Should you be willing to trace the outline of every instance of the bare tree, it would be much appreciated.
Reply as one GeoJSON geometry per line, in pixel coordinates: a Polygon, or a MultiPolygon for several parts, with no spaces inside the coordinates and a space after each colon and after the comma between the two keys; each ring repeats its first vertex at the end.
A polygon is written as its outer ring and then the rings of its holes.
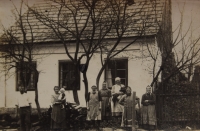
{"type": "Polygon", "coordinates": [[[157,41],[163,44],[158,46],[160,47],[156,49],[146,44],[149,57],[153,60],[153,65],[151,69],[153,73],[153,77],[151,85],[152,86],[156,83],[160,74],[162,74],[162,81],[160,82],[164,83],[168,82],[172,77],[174,77],[180,73],[180,72],[188,74],[189,75],[184,77],[187,77],[189,81],[192,73],[192,71],[194,66],[200,63],[200,48],[199,44],[200,36],[196,37],[197,38],[192,37],[192,36],[194,32],[192,29],[192,20],[191,22],[188,26],[186,30],[187,31],[183,31],[184,26],[183,28],[184,23],[183,18],[183,11],[180,11],[181,16],[179,25],[177,27],[174,32],[173,30],[172,32],[171,21],[171,16],[167,12],[166,15],[166,21],[163,23],[157,23],[161,30],[160,29],[159,33],[157,41]],[[156,71],[155,66],[158,61],[159,61],[158,56],[162,57],[159,67],[160,66],[156,71]],[[171,24],[166,24],[166,23],[170,23],[171,24]],[[172,38],[173,35],[173,40],[172,38]]]}
{"type": "MultiPolygon", "coordinates": [[[[29,16],[30,12],[29,10],[24,14],[22,14],[23,7],[24,3],[25,2],[21,1],[20,9],[16,9],[18,8],[13,4],[15,8],[13,11],[15,18],[16,22],[13,26],[8,29],[4,28],[4,32],[2,36],[1,37],[1,43],[2,41],[1,50],[1,59],[5,59],[6,60],[1,62],[4,66],[4,70],[6,75],[14,75],[9,71],[14,68],[15,68],[17,72],[14,72],[18,79],[17,82],[17,88],[19,85],[24,87],[26,92],[30,87],[35,91],[35,101],[39,117],[41,113],[40,106],[38,99],[38,89],[39,73],[41,73],[37,70],[36,63],[36,59],[34,56],[35,52],[38,51],[38,47],[36,43],[37,39],[33,30],[33,26],[33,25],[30,24],[30,20],[29,16]]],[[[34,24],[34,28],[38,27],[34,24]]]]}
{"type": "MultiPolygon", "coordinates": [[[[78,81],[80,81],[80,77],[76,74],[79,73],[80,62],[84,56],[86,58],[85,69],[82,73],[83,73],[84,82],[85,88],[85,98],[86,98],[88,91],[87,68],[94,53],[99,52],[101,57],[102,65],[96,80],[96,84],[99,85],[99,81],[100,77],[106,66],[109,60],[117,55],[122,52],[131,45],[136,42],[136,40],[145,34],[149,35],[155,34],[156,30],[148,29],[155,26],[154,18],[151,13],[151,8],[147,7],[145,11],[143,10],[145,5],[148,6],[148,4],[144,1],[139,2],[135,6],[133,1],[111,0],[80,0],[76,1],[68,0],[52,0],[40,7],[29,7],[32,12],[39,21],[46,26],[54,39],[61,42],[65,49],[66,54],[74,64],[77,70],[75,73],[76,79],[78,81]],[[124,37],[131,38],[131,41],[127,42],[123,47],[119,47],[120,43],[124,37]],[[69,49],[73,44],[75,48],[73,54],[70,54],[69,49]],[[107,59],[104,63],[103,56],[107,51],[106,58],[107,59]],[[107,42],[111,39],[112,43],[107,42]],[[139,16],[144,16],[140,19],[139,16]]],[[[74,98],[77,103],[79,103],[78,99],[77,90],[77,85],[75,85],[73,89],[74,98]]]]}

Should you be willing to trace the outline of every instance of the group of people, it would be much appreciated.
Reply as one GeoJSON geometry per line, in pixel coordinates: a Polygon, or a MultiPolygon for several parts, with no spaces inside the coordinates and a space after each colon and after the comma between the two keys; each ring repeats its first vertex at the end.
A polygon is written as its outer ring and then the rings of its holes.
{"type": "MultiPolygon", "coordinates": [[[[132,88],[128,86],[127,87],[122,84],[121,85],[121,80],[119,77],[115,78],[115,83],[112,87],[111,89],[108,89],[106,80],[102,85],[102,89],[100,91],[95,85],[91,87],[92,91],[88,93],[88,96],[86,101],[87,113],[87,117],[86,119],[90,125],[99,129],[101,120],[106,122],[104,123],[109,123],[111,119],[113,121],[112,122],[116,123],[122,126],[127,128],[127,130],[131,130],[133,120],[132,115],[133,117],[133,107],[134,109],[137,104],[139,104],[139,98],[136,96],[134,101],[133,97],[132,88]],[[135,103],[135,105],[132,104],[135,103]]],[[[142,97],[141,105],[142,104],[143,105],[141,109],[141,113],[136,110],[137,117],[138,113],[141,117],[141,119],[140,124],[146,129],[151,130],[155,129],[156,123],[155,101],[155,97],[153,93],[151,93],[151,86],[147,86],[146,88],[146,92],[142,97]]],[[[61,88],[60,93],[59,91],[59,87],[55,85],[54,89],[55,93],[52,97],[52,104],[53,104],[51,128],[54,129],[62,128],[62,129],[66,128],[65,120],[65,110],[63,110],[63,101],[66,101],[64,94],[61,88]]]]}
{"type": "MultiPolygon", "coordinates": [[[[106,80],[102,85],[102,89],[98,91],[97,86],[91,86],[92,91],[88,93],[88,96],[86,101],[87,111],[87,116],[86,120],[90,123],[89,124],[99,129],[100,123],[101,121],[105,121],[106,124],[111,120],[116,123],[122,126],[127,128],[127,130],[131,130],[132,124],[132,117],[133,109],[139,103],[139,99],[136,95],[134,102],[133,97],[132,88],[128,86],[127,87],[121,84],[121,78],[117,77],[114,84],[111,89],[108,89],[106,80]],[[135,105],[132,104],[135,103],[135,105]]],[[[54,86],[54,93],[51,97],[52,108],[51,121],[51,130],[62,129],[66,129],[66,112],[65,107],[66,99],[64,89],[58,86],[54,86]]],[[[143,94],[141,102],[142,106],[140,114],[141,118],[140,124],[146,129],[151,130],[155,129],[156,123],[155,100],[155,95],[151,91],[151,86],[146,86],[146,94],[143,94]]],[[[30,125],[31,105],[27,99],[26,100],[27,95],[23,88],[20,88],[21,95],[23,96],[16,106],[20,107],[20,111],[21,129],[25,131],[25,130],[30,131],[30,125]]]]}
{"type": "MultiPolygon", "coordinates": [[[[87,120],[91,122],[90,126],[91,125],[93,125],[99,129],[100,121],[107,121],[111,120],[116,123],[117,123],[128,130],[132,131],[133,109],[138,103],[139,105],[139,99],[136,95],[134,101],[133,97],[132,88],[128,86],[126,88],[122,83],[121,85],[121,81],[119,77],[118,77],[116,78],[115,79],[115,85],[112,86],[111,90],[107,88],[107,83],[103,81],[102,88],[99,92],[96,86],[91,86],[92,90],[93,91],[88,94],[87,105],[87,120]],[[135,105],[132,104],[135,103],[135,105]],[[96,123],[97,125],[94,124],[96,123]]],[[[151,93],[151,86],[147,86],[146,88],[146,92],[142,97],[141,105],[142,103],[142,108],[141,112],[138,112],[138,110],[135,110],[135,116],[140,115],[141,117],[141,123],[140,123],[143,127],[144,128],[148,130],[152,130],[155,129],[156,123],[155,101],[155,97],[153,93],[151,93]]]]}

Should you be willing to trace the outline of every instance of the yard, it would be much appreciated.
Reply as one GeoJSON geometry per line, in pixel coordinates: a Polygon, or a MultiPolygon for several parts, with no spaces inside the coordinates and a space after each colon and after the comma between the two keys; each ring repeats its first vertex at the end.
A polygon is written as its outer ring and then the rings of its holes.
{"type": "MultiPolygon", "coordinates": [[[[86,120],[86,115],[87,113],[86,108],[80,107],[72,103],[68,103],[68,106],[66,106],[66,111],[69,112],[65,115],[68,119],[66,124],[68,125],[68,131],[79,131],[77,130],[86,131],[93,131],[96,129],[93,127],[89,126],[87,121],[86,120]]],[[[37,114],[32,114],[32,126],[31,131],[48,131],[50,130],[51,108],[49,108],[49,109],[43,112],[40,118],[38,118],[37,114]]],[[[0,131],[16,131],[18,128],[19,130],[19,123],[18,119],[14,119],[8,114],[3,114],[5,115],[0,115],[0,131]]],[[[103,131],[122,131],[127,129],[125,128],[120,126],[121,123],[117,123],[111,119],[108,121],[102,121],[100,125],[100,129],[103,131]]],[[[176,126],[171,126],[170,124],[168,125],[164,125],[158,130],[169,131],[185,130],[183,131],[195,129],[195,127],[191,127],[187,125],[186,124],[184,128],[182,125],[182,127],[177,124],[176,126]]],[[[146,131],[143,129],[139,123],[139,127],[138,124],[136,127],[137,131],[146,131]]]]}

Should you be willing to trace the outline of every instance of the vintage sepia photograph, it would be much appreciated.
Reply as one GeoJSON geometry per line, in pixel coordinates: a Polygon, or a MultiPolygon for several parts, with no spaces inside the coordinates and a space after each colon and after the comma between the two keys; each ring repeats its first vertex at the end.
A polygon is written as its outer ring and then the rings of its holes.
{"type": "Polygon", "coordinates": [[[196,131],[200,131],[200,12],[200,0],[0,0],[0,131],[187,131],[191,130],[196,131]]]}

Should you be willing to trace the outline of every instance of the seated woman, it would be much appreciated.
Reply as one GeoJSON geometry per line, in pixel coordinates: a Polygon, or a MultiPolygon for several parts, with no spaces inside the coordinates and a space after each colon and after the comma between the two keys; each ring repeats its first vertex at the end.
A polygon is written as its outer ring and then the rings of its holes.
{"type": "MultiPolygon", "coordinates": [[[[124,106],[124,108],[122,116],[122,121],[121,125],[122,127],[126,127],[127,129],[127,131],[131,131],[132,129],[131,130],[132,124],[132,112],[134,111],[132,111],[135,105],[137,104],[138,104],[136,100],[135,99],[135,104],[134,106],[133,103],[133,93],[131,93],[132,89],[129,87],[127,87],[126,90],[126,94],[122,96],[120,100],[119,99],[119,104],[125,105],[124,106]]],[[[139,99],[137,96],[136,99],[139,99]]]]}
{"type": "Polygon", "coordinates": [[[58,99],[58,98],[60,94],[59,93],[60,88],[57,86],[54,87],[54,92],[55,92],[51,97],[52,107],[51,122],[51,128],[53,131],[56,130],[66,130],[66,112],[63,108],[62,110],[62,105],[63,101],[58,99]]]}

